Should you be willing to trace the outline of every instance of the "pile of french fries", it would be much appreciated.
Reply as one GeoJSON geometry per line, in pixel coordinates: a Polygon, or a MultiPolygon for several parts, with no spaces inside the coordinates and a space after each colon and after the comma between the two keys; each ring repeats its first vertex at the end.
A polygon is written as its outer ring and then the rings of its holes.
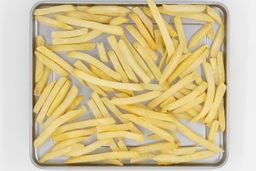
{"type": "Polygon", "coordinates": [[[147,0],[149,6],[103,6],[99,5],[89,6],[62,5],[40,8],[34,11],[35,20],[47,26],[55,28],[51,35],[51,44],[46,44],[42,34],[36,37],[35,54],[34,94],[36,100],[33,108],[35,123],[41,127],[41,131],[34,141],[34,148],[39,148],[50,139],[55,143],[38,161],[43,163],[61,156],[66,157],[65,164],[83,163],[92,164],[118,165],[153,162],[159,165],[171,165],[204,159],[222,153],[223,149],[214,143],[217,132],[225,132],[225,119],[224,98],[226,90],[225,79],[224,57],[222,52],[224,36],[224,21],[215,9],[207,5],[156,5],[153,0],[147,0]],[[199,20],[202,24],[201,28],[186,42],[182,19],[199,20]],[[199,123],[209,127],[209,132],[207,138],[202,137],[182,123],[185,118],[190,124],[199,123]],[[92,91],[89,99],[84,100],[85,94],[79,94],[79,88],[71,81],[71,77],[76,78],[82,86],[89,87],[92,91]],[[179,139],[174,136],[179,132],[197,144],[196,146],[183,147],[179,139]],[[101,40],[96,42],[93,40],[104,34],[109,46],[101,40]],[[72,63],[68,62],[57,52],[65,52],[65,56],[75,61],[72,63]],[[202,43],[205,36],[212,40],[211,46],[202,43]],[[93,117],[86,119],[81,119],[89,110],[93,113],[93,117]],[[127,139],[137,143],[137,147],[127,146],[127,139]],[[49,78],[52,72],[60,76],[56,81],[49,78]],[[173,16],[173,21],[166,21],[162,16],[164,15],[173,16]],[[97,50],[97,56],[88,54],[95,49],[97,50]],[[217,23],[218,27],[216,32],[212,26],[217,23]],[[144,129],[148,130],[151,134],[145,134],[144,129]],[[132,37],[132,41],[128,39],[128,35],[132,37]],[[199,69],[203,69],[200,75],[199,69]]]}

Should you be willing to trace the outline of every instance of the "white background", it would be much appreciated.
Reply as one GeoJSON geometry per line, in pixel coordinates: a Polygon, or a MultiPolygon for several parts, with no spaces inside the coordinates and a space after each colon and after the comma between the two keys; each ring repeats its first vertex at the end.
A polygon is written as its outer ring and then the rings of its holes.
{"type": "MultiPolygon", "coordinates": [[[[29,69],[29,12],[31,7],[37,0],[30,0],[23,1],[13,0],[0,0],[0,171],[11,171],[13,170],[25,171],[39,170],[30,162],[28,149],[29,127],[29,69]]],[[[229,158],[227,164],[218,170],[233,171],[245,169],[253,170],[255,168],[255,155],[252,153],[255,152],[256,136],[255,132],[256,130],[255,124],[256,116],[255,108],[256,102],[256,61],[254,41],[256,37],[255,32],[255,20],[256,14],[253,1],[245,0],[223,0],[222,2],[227,6],[230,12],[230,69],[231,98],[230,103],[230,147],[229,158]]]]}

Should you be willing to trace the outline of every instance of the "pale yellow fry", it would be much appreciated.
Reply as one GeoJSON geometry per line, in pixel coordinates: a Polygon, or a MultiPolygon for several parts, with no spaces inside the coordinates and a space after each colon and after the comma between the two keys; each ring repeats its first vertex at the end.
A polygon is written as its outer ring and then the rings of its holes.
{"type": "Polygon", "coordinates": [[[196,47],[200,42],[206,35],[212,27],[212,25],[213,24],[209,23],[205,25],[204,25],[190,38],[188,46],[189,49],[196,47]]]}
{"type": "Polygon", "coordinates": [[[151,134],[147,136],[147,139],[152,140],[158,141],[162,140],[162,138],[155,134],[151,134]]]}
{"type": "MultiPolygon", "coordinates": [[[[97,76],[97,77],[105,80],[114,81],[116,80],[114,79],[108,75],[103,71],[99,69],[95,66],[91,64],[90,66],[89,64],[89,68],[90,70],[93,74],[90,75],[97,76]]],[[[109,89],[107,90],[110,92],[114,90],[110,88],[105,88],[104,86],[104,90],[105,90],[109,89]]]]}
{"type": "Polygon", "coordinates": [[[194,61],[198,59],[203,52],[207,47],[206,45],[203,45],[194,51],[192,53],[188,58],[181,63],[179,65],[173,73],[168,79],[168,83],[170,83],[176,78],[190,66],[194,61]]]}
{"type": "Polygon", "coordinates": [[[67,80],[67,78],[63,77],[61,77],[56,83],[49,94],[42,107],[36,119],[37,124],[38,123],[42,123],[44,121],[46,114],[48,111],[56,96],[62,88],[65,83],[67,80]]]}
{"type": "Polygon", "coordinates": [[[175,52],[171,58],[171,59],[167,65],[166,66],[162,74],[161,78],[159,82],[161,84],[165,82],[168,78],[175,70],[178,65],[179,62],[182,55],[183,50],[184,48],[183,44],[179,44],[175,52]]]}
{"type": "Polygon", "coordinates": [[[128,22],[129,20],[126,18],[122,16],[118,16],[120,17],[116,17],[112,19],[111,20],[109,23],[111,25],[113,25],[118,26],[128,22]]]}
{"type": "Polygon", "coordinates": [[[224,27],[224,23],[221,23],[219,26],[219,27],[214,39],[210,48],[210,53],[211,57],[216,57],[218,52],[219,52],[219,51],[224,40],[225,33],[223,32],[225,32],[224,27]]]}
{"type": "Polygon", "coordinates": [[[217,59],[218,77],[219,81],[218,79],[219,83],[218,81],[219,85],[221,83],[225,83],[225,74],[224,61],[223,54],[222,52],[218,52],[217,54],[217,58],[215,59],[217,59]]]}
{"type": "Polygon", "coordinates": [[[90,6],[84,5],[77,5],[76,8],[78,11],[86,11],[89,7],[90,6]]]}
{"type": "Polygon", "coordinates": [[[183,13],[194,12],[202,12],[206,9],[206,5],[167,5],[163,4],[163,8],[168,11],[171,12],[175,12],[179,13],[180,11],[180,13],[185,12],[183,13]]]}
{"type": "Polygon", "coordinates": [[[194,73],[192,73],[180,80],[176,83],[173,85],[159,96],[150,102],[149,102],[147,106],[151,109],[155,108],[157,106],[161,103],[168,98],[173,95],[181,89],[193,81],[194,81],[195,78],[194,73]]]}
{"type": "Polygon", "coordinates": [[[96,46],[96,44],[94,43],[82,43],[80,44],[73,44],[57,45],[52,45],[48,46],[49,49],[55,52],[59,52],[62,51],[66,52],[67,51],[76,51],[91,50],[95,48],[96,46]]]}
{"type": "Polygon", "coordinates": [[[154,119],[147,117],[143,117],[142,119],[150,123],[155,126],[159,127],[159,128],[171,131],[175,131],[176,130],[176,126],[174,124],[167,122],[155,119],[154,119]]]}
{"type": "Polygon", "coordinates": [[[140,142],[144,142],[144,136],[140,134],[135,133],[127,131],[108,131],[110,132],[97,133],[97,139],[102,139],[115,138],[120,137],[129,139],[134,140],[140,142]]]}
{"type": "Polygon", "coordinates": [[[195,89],[189,94],[172,103],[168,105],[164,108],[163,107],[163,111],[166,110],[170,111],[175,109],[187,103],[189,103],[193,101],[193,100],[207,89],[207,84],[208,83],[204,82],[202,83],[195,89]]]}
{"type": "Polygon", "coordinates": [[[209,30],[207,34],[207,37],[211,39],[212,40],[213,40],[215,35],[214,31],[213,24],[211,24],[211,28],[209,30]]]}
{"type": "Polygon", "coordinates": [[[139,163],[147,160],[151,160],[154,156],[154,154],[150,153],[142,153],[144,154],[140,154],[140,156],[133,158],[131,158],[130,163],[139,163]]]}
{"type": "Polygon", "coordinates": [[[109,16],[127,16],[125,15],[131,11],[126,7],[118,6],[111,5],[111,6],[100,5],[96,5],[91,7],[87,9],[86,10],[86,11],[93,14],[97,14],[109,16]]]}
{"type": "Polygon", "coordinates": [[[178,132],[179,131],[186,136],[197,143],[201,145],[214,152],[223,152],[223,150],[219,147],[212,143],[213,142],[208,141],[195,133],[191,130],[185,126],[181,123],[177,121],[176,124],[178,132]]]}
{"type": "Polygon", "coordinates": [[[131,121],[135,123],[136,124],[140,125],[140,126],[145,128],[152,132],[153,133],[157,134],[158,135],[162,138],[172,143],[174,143],[174,139],[172,135],[169,135],[171,134],[167,132],[147,122],[141,119],[140,118],[133,115],[128,114],[124,114],[123,116],[122,114],[122,117],[131,121]]]}
{"type": "Polygon", "coordinates": [[[102,164],[106,164],[118,166],[123,166],[123,164],[120,160],[114,159],[110,159],[112,160],[107,160],[99,161],[101,162],[98,164],[104,163],[102,164]]]}
{"type": "Polygon", "coordinates": [[[173,114],[175,117],[187,120],[191,120],[192,118],[193,117],[189,115],[191,114],[184,113],[180,114],[179,113],[177,114],[173,114]]]}
{"type": "Polygon", "coordinates": [[[101,125],[108,125],[116,123],[114,119],[110,117],[105,117],[107,118],[92,119],[81,121],[73,123],[70,123],[62,126],[57,129],[54,134],[55,135],[62,134],[60,133],[66,132],[71,130],[87,128],[101,125]]]}
{"type": "MultiPolygon", "coordinates": [[[[198,67],[199,66],[204,62],[207,60],[205,59],[209,57],[209,49],[207,49],[199,56],[198,56],[196,60],[191,63],[191,65],[186,68],[185,71],[183,71],[180,75],[180,77],[183,77],[188,74],[196,70],[198,67]]],[[[199,82],[200,84],[200,81],[199,82]]]]}
{"type": "Polygon", "coordinates": [[[122,55],[121,51],[120,51],[118,43],[115,37],[113,36],[109,36],[107,39],[110,45],[115,52],[126,74],[129,79],[135,82],[138,82],[138,80],[133,71],[130,67],[128,63],[126,58],[122,55]]]}
{"type": "Polygon", "coordinates": [[[183,52],[186,53],[188,52],[187,45],[185,37],[184,28],[183,30],[182,22],[180,17],[176,16],[177,17],[173,17],[175,18],[173,19],[175,27],[177,31],[179,43],[183,45],[183,52]]]}
{"type": "Polygon", "coordinates": [[[108,60],[105,48],[103,43],[101,42],[102,43],[97,43],[97,50],[101,61],[104,62],[108,62],[108,60]]]}
{"type": "Polygon", "coordinates": [[[146,7],[142,7],[142,11],[149,17],[152,19],[153,17],[149,8],[145,6],[146,7]]]}
{"type": "Polygon", "coordinates": [[[110,143],[109,141],[108,145],[113,152],[118,151],[120,151],[119,148],[115,142],[114,139],[110,139],[110,143]]]}
{"type": "Polygon", "coordinates": [[[70,111],[68,110],[73,110],[77,108],[79,104],[83,101],[84,97],[83,95],[79,95],[81,96],[77,96],[70,106],[69,106],[67,110],[70,111]]]}
{"type": "Polygon", "coordinates": [[[49,17],[41,16],[35,16],[35,19],[40,22],[50,27],[51,27],[67,30],[72,30],[73,28],[73,27],[60,21],[54,19],[49,17]]]}
{"type": "Polygon", "coordinates": [[[180,163],[192,162],[192,161],[205,159],[213,156],[217,154],[216,153],[211,151],[199,151],[192,154],[183,155],[181,156],[169,154],[161,154],[154,157],[153,160],[158,162],[162,162],[166,164],[171,163],[169,164],[180,163]]]}
{"type": "Polygon", "coordinates": [[[118,143],[117,141],[118,148],[119,146],[120,151],[128,151],[128,149],[126,145],[122,139],[123,138],[119,138],[118,143]]]}
{"type": "Polygon", "coordinates": [[[121,27],[98,23],[97,22],[89,21],[72,17],[70,17],[62,15],[55,15],[55,18],[59,21],[64,22],[64,23],[76,26],[83,27],[99,31],[111,34],[122,36],[124,35],[123,29],[121,27]]]}
{"type": "Polygon", "coordinates": [[[133,128],[133,124],[131,123],[123,123],[125,124],[120,124],[116,125],[118,124],[110,125],[104,125],[98,126],[96,127],[97,131],[97,132],[101,132],[116,131],[125,131],[129,130],[133,128]]]}
{"type": "Polygon", "coordinates": [[[66,71],[71,72],[73,69],[73,67],[67,62],[62,58],[55,53],[51,51],[51,50],[44,46],[39,46],[41,47],[37,47],[36,50],[38,51],[49,58],[50,59],[56,63],[60,66],[64,68],[66,71]]]}
{"type": "MultiPolygon", "coordinates": [[[[160,53],[162,55],[162,59],[164,54],[164,49],[163,40],[159,29],[155,29],[154,32],[154,36],[157,48],[157,49],[160,53]]],[[[160,69],[162,65],[159,64],[160,68],[159,66],[160,69]]]]}
{"type": "Polygon", "coordinates": [[[126,44],[124,40],[120,39],[118,44],[119,46],[119,48],[122,54],[126,59],[129,65],[134,71],[141,79],[144,83],[149,83],[150,81],[150,79],[139,65],[134,58],[130,50],[129,49],[128,45],[126,44]]]}
{"type": "Polygon", "coordinates": [[[197,148],[196,146],[191,146],[193,147],[179,147],[179,148],[168,151],[169,154],[178,155],[185,155],[192,154],[196,152],[197,148]]]}
{"type": "Polygon", "coordinates": [[[145,84],[143,85],[144,89],[148,90],[163,91],[168,89],[168,86],[159,84],[145,84]]]}
{"type": "Polygon", "coordinates": [[[73,151],[74,150],[80,149],[83,145],[81,144],[75,143],[77,144],[73,144],[65,148],[61,149],[57,151],[52,151],[48,152],[41,157],[38,162],[41,163],[43,163],[47,161],[58,157],[64,155],[69,152],[73,151]]]}
{"type": "Polygon", "coordinates": [[[82,28],[80,29],[76,29],[68,31],[55,31],[51,32],[51,37],[54,38],[68,38],[80,36],[88,33],[88,29],[86,28],[82,28]]]}
{"type": "Polygon", "coordinates": [[[95,133],[96,129],[94,128],[91,128],[87,129],[75,130],[71,131],[56,135],[52,136],[52,140],[56,142],[66,141],[64,140],[66,140],[75,138],[85,136],[89,136],[95,133]]]}
{"type": "Polygon", "coordinates": [[[40,96],[45,87],[48,82],[48,78],[51,71],[48,67],[44,66],[43,69],[43,74],[39,82],[37,82],[34,88],[34,95],[36,96],[40,96]]]}
{"type": "Polygon", "coordinates": [[[66,113],[52,122],[52,124],[51,124],[45,129],[40,134],[35,140],[34,143],[34,148],[37,148],[41,146],[51,135],[57,128],[66,122],[70,119],[74,117],[80,113],[83,109],[80,109],[76,110],[70,111],[66,113]]]}
{"type": "Polygon", "coordinates": [[[135,151],[141,153],[145,153],[158,151],[166,149],[165,150],[169,149],[167,150],[171,150],[176,148],[176,145],[172,143],[168,142],[162,142],[158,143],[148,144],[137,147],[130,148],[130,151],[135,151]]]}
{"type": "Polygon", "coordinates": [[[94,100],[93,99],[89,99],[87,103],[88,103],[89,108],[91,109],[92,113],[93,114],[95,118],[102,118],[102,114],[96,104],[94,100]]]}
{"type": "MultiPolygon", "coordinates": [[[[177,37],[177,33],[173,28],[168,22],[164,20],[165,25],[170,36],[174,38],[177,37]]],[[[173,41],[174,46],[175,48],[174,39],[173,41]]]]}
{"type": "Polygon", "coordinates": [[[185,88],[184,88],[179,91],[179,92],[183,94],[183,95],[187,95],[187,94],[191,93],[191,91],[185,88]]]}
{"type": "Polygon", "coordinates": [[[123,89],[128,90],[139,91],[143,90],[143,88],[140,84],[130,83],[124,83],[109,81],[100,79],[90,75],[80,70],[76,69],[74,69],[73,72],[73,74],[85,81],[96,85],[108,87],[116,89],[123,89]]]}
{"type": "Polygon", "coordinates": [[[221,16],[217,13],[218,12],[214,10],[216,9],[214,9],[208,5],[206,10],[207,14],[211,17],[219,24],[221,24],[222,21],[221,16]]]}
{"type": "Polygon", "coordinates": [[[181,63],[188,58],[191,54],[190,52],[188,53],[183,54],[179,62],[179,65],[181,63]]]}
{"type": "MultiPolygon", "coordinates": [[[[44,66],[42,62],[36,58],[35,59],[35,81],[36,83],[39,82],[43,75],[44,70],[44,66]]],[[[38,46],[42,46],[46,43],[45,42],[44,38],[40,35],[36,37],[36,44],[37,48],[38,46]]]]}
{"type": "Polygon", "coordinates": [[[153,0],[147,0],[148,5],[150,9],[151,13],[153,16],[158,26],[163,38],[165,45],[166,48],[168,53],[168,56],[171,56],[174,52],[175,51],[172,41],[171,37],[169,35],[168,31],[164,22],[164,20],[160,14],[160,13],[156,5],[153,0]]]}
{"type": "Polygon", "coordinates": [[[211,124],[209,132],[207,138],[208,141],[214,142],[215,138],[219,128],[219,122],[216,120],[214,120],[211,124]]]}
{"type": "Polygon", "coordinates": [[[207,94],[202,111],[196,116],[192,119],[192,122],[196,122],[202,118],[208,113],[210,109],[214,99],[215,89],[214,76],[213,71],[209,63],[205,62],[203,64],[203,68],[206,79],[208,85],[207,90],[207,94]]]}
{"type": "Polygon", "coordinates": [[[58,6],[54,6],[42,8],[36,9],[33,14],[36,15],[46,15],[56,13],[66,12],[70,11],[74,11],[77,9],[72,5],[56,5],[58,6]]]}
{"type": "Polygon", "coordinates": [[[225,112],[224,105],[223,101],[222,101],[219,107],[218,112],[218,117],[220,129],[223,133],[224,132],[226,127],[226,121],[225,112]]]}
{"type": "Polygon", "coordinates": [[[119,151],[117,152],[108,152],[96,154],[86,155],[78,157],[71,158],[65,161],[65,163],[80,163],[89,162],[100,161],[108,159],[108,160],[113,159],[127,159],[137,157],[140,155],[136,152],[124,151],[119,151]]]}
{"type": "Polygon", "coordinates": [[[145,47],[149,48],[149,44],[148,46],[147,42],[138,30],[132,25],[126,25],[125,27],[127,31],[131,34],[133,38],[139,42],[143,47],[145,47]]]}
{"type": "Polygon", "coordinates": [[[96,150],[110,142],[110,140],[108,139],[104,140],[99,140],[92,143],[88,145],[83,147],[83,148],[69,152],[70,153],[65,154],[65,156],[71,157],[75,157],[80,156],[86,154],[87,154],[96,150]]]}
{"type": "Polygon", "coordinates": [[[37,114],[37,112],[38,114],[40,110],[44,104],[52,89],[55,85],[57,81],[52,81],[54,82],[49,83],[44,89],[42,93],[34,106],[33,111],[34,112],[37,114]]]}
{"type": "Polygon", "coordinates": [[[150,70],[157,80],[160,80],[161,76],[162,75],[160,70],[157,66],[153,60],[150,56],[148,56],[149,54],[144,47],[139,44],[138,42],[134,42],[133,45],[135,49],[136,49],[147,65],[150,70]]]}
{"type": "Polygon", "coordinates": [[[94,65],[103,71],[108,75],[116,80],[120,80],[121,78],[121,76],[116,72],[94,57],[88,54],[87,54],[80,52],[74,52],[76,51],[67,53],[67,56],[71,58],[74,58],[79,59],[94,65]]]}
{"type": "Polygon", "coordinates": [[[151,20],[149,20],[151,19],[147,17],[142,10],[138,7],[134,7],[133,9],[132,7],[132,11],[136,14],[137,14],[137,15],[143,23],[151,35],[153,37],[154,37],[153,24],[151,20]]]}
{"type": "MultiPolygon", "coordinates": [[[[74,85],[73,85],[65,98],[62,102],[56,109],[48,118],[44,123],[43,126],[45,128],[49,126],[52,122],[60,116],[64,114],[64,113],[74,100],[76,97],[78,93],[78,88],[74,85]]],[[[85,113],[86,110],[87,109],[83,109],[85,113]]]]}
{"type": "Polygon", "coordinates": [[[160,102],[160,107],[163,108],[169,104],[174,102],[175,100],[176,102],[176,98],[173,96],[171,96],[166,99],[161,103],[160,102]]]}
{"type": "Polygon", "coordinates": [[[98,107],[103,117],[107,117],[110,116],[110,115],[102,101],[99,96],[96,92],[93,92],[91,95],[91,96],[95,103],[98,107]]]}
{"type": "Polygon", "coordinates": [[[147,41],[148,45],[151,49],[156,49],[156,42],[155,44],[154,40],[149,32],[137,14],[133,13],[130,13],[129,16],[131,19],[136,25],[141,34],[145,39],[147,41]]]}
{"type": "Polygon", "coordinates": [[[63,15],[67,16],[77,18],[85,20],[90,21],[101,23],[102,23],[106,24],[110,22],[111,18],[112,17],[101,15],[91,14],[86,12],[78,11],[71,11],[73,12],[68,12],[63,15]]]}
{"type": "Polygon", "coordinates": [[[55,144],[54,145],[50,150],[51,152],[61,150],[59,149],[63,149],[69,147],[69,146],[74,144],[77,143],[78,143],[85,140],[89,139],[89,136],[84,136],[86,137],[79,137],[71,139],[70,139],[63,141],[59,142],[55,144]]]}
{"type": "MultiPolygon", "coordinates": [[[[195,81],[196,85],[198,85],[202,83],[203,81],[201,76],[198,71],[198,68],[194,67],[198,65],[199,68],[201,64],[201,63],[200,59],[199,61],[197,60],[198,63],[191,64],[194,65],[191,69],[191,70],[195,68],[196,69],[192,72],[194,72],[196,77],[195,76],[195,81]]],[[[201,56],[205,53],[206,54],[208,54],[208,52],[204,52],[201,56]]]]}
{"type": "Polygon", "coordinates": [[[54,38],[52,39],[52,43],[53,45],[64,44],[69,44],[82,43],[89,42],[89,41],[94,39],[100,35],[102,34],[102,32],[95,30],[90,31],[89,33],[80,35],[80,36],[73,37],[63,38],[54,38]]]}
{"type": "Polygon", "coordinates": [[[211,108],[207,116],[204,121],[207,123],[211,123],[217,114],[217,111],[220,105],[225,94],[226,89],[226,85],[224,83],[220,83],[217,88],[216,91],[213,103],[212,104],[211,108]]]}
{"type": "Polygon", "coordinates": [[[215,84],[216,85],[220,84],[219,83],[218,66],[217,68],[217,58],[210,58],[209,61],[211,65],[211,67],[213,71],[215,84]]]}
{"type": "Polygon", "coordinates": [[[35,51],[35,55],[37,56],[37,59],[52,70],[57,72],[60,76],[68,76],[68,72],[65,70],[63,68],[53,61],[46,56],[41,53],[37,51],[35,51]]]}
{"type": "Polygon", "coordinates": [[[160,60],[159,65],[159,70],[163,70],[162,69],[165,63],[166,65],[167,61],[167,52],[165,51],[160,60]]]}
{"type": "Polygon", "coordinates": [[[156,62],[158,58],[157,54],[151,49],[147,47],[143,47],[139,42],[135,41],[134,41],[133,45],[139,52],[140,53],[144,53],[144,55],[147,55],[147,58],[150,58],[156,62]]]}

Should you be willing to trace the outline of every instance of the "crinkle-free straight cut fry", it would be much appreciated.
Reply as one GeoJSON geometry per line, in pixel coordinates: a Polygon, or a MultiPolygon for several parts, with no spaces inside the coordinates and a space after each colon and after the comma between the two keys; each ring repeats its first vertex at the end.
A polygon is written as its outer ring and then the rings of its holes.
{"type": "Polygon", "coordinates": [[[225,13],[218,5],[201,3],[195,4],[162,4],[156,3],[152,0],[147,0],[147,4],[132,5],[67,3],[41,5],[32,12],[35,20],[33,50],[34,65],[33,81],[34,85],[33,112],[33,142],[34,156],[38,156],[36,163],[42,166],[54,165],[63,166],[111,165],[117,166],[142,165],[168,165],[195,166],[218,165],[216,158],[223,160],[226,155],[226,94],[228,90],[225,65],[228,61],[226,54],[226,28],[225,13]],[[208,129],[206,137],[200,134],[208,129]],[[190,141],[184,141],[182,136],[186,137],[190,141]]]}

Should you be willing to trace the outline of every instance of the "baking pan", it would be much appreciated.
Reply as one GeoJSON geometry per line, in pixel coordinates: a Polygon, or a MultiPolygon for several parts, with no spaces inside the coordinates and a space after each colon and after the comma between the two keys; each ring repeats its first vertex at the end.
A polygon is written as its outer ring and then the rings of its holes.
{"type": "MultiPolygon", "coordinates": [[[[34,139],[38,134],[40,129],[39,126],[34,124],[33,106],[35,101],[33,94],[34,63],[33,59],[34,41],[35,36],[42,34],[48,44],[50,40],[50,33],[54,28],[47,27],[35,21],[33,14],[34,10],[39,7],[44,6],[59,5],[63,4],[84,5],[121,5],[130,7],[134,5],[139,6],[145,6],[147,1],[137,0],[128,0],[124,1],[118,0],[107,1],[99,0],[67,1],[42,1],[33,5],[30,12],[30,46],[29,48],[30,54],[30,107],[29,117],[30,119],[30,135],[29,139],[30,149],[30,157],[33,164],[40,168],[55,169],[59,168],[62,169],[66,168],[73,169],[83,169],[87,167],[123,167],[149,167],[160,168],[164,167],[173,168],[215,168],[223,166],[226,162],[228,157],[228,144],[229,122],[229,84],[229,43],[228,39],[229,35],[229,14],[228,10],[224,4],[218,2],[204,1],[173,1],[159,0],[155,2],[158,4],[205,4],[210,5],[218,11],[224,20],[225,30],[225,36],[222,48],[224,55],[224,60],[226,72],[226,81],[227,89],[225,97],[226,126],[225,132],[217,134],[215,144],[216,144],[223,148],[224,152],[208,159],[195,162],[166,166],[160,166],[153,163],[135,164],[129,164],[122,166],[115,166],[91,164],[78,164],[68,165],[61,162],[65,159],[61,158],[42,164],[38,162],[39,157],[50,148],[52,143],[50,140],[39,149],[34,149],[33,144],[34,139]]],[[[194,20],[184,19],[183,22],[184,30],[188,39],[203,23],[194,20]]],[[[188,126],[205,138],[208,132],[208,128],[199,124],[191,125],[188,126]]],[[[89,99],[90,92],[89,88],[83,88],[81,84],[71,77],[72,82],[80,89],[78,93],[85,95],[85,100],[89,99]]],[[[191,146],[195,144],[183,136],[177,133],[177,138],[181,140],[183,146],[191,146]]],[[[128,147],[137,145],[132,142],[126,142],[128,147]]],[[[206,37],[203,42],[208,44],[212,41],[206,37]]],[[[61,55],[64,59],[72,63],[72,59],[67,59],[62,53],[61,55]]],[[[102,39],[104,35],[97,38],[92,42],[96,42],[102,39]]],[[[54,74],[50,76],[52,80],[58,77],[54,74]]],[[[87,117],[91,115],[89,110],[87,117]]],[[[90,54],[95,54],[96,50],[90,54]]],[[[215,30],[217,28],[215,22],[215,30]]],[[[183,123],[187,125],[185,120],[183,123]]],[[[107,50],[109,48],[106,44],[107,50]]]]}

